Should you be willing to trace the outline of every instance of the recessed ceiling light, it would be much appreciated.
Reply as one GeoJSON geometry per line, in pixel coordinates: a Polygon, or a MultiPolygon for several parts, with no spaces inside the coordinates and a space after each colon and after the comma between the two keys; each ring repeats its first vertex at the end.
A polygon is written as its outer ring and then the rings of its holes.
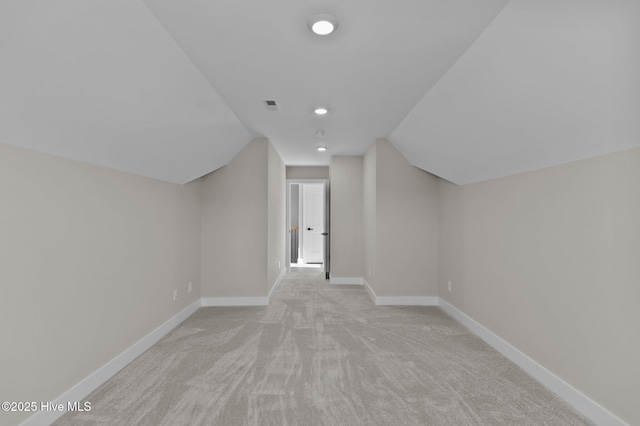
{"type": "Polygon", "coordinates": [[[323,115],[327,114],[328,110],[328,109],[323,107],[319,107],[314,110],[315,114],[319,115],[323,115]]]}
{"type": "Polygon", "coordinates": [[[325,147],[318,147],[317,150],[321,152],[323,152],[327,150],[327,148],[325,147]]]}
{"type": "Polygon", "coordinates": [[[319,14],[312,17],[309,22],[309,29],[313,32],[318,35],[328,35],[332,33],[337,29],[338,25],[337,19],[331,15],[325,14],[319,14]]]}

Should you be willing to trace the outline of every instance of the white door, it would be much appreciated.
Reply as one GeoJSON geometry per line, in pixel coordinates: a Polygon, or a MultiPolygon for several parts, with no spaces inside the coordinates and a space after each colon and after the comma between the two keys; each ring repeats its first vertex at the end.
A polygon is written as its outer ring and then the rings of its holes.
{"type": "Polygon", "coordinates": [[[302,240],[303,250],[303,258],[306,263],[323,263],[324,259],[324,243],[322,234],[324,231],[324,184],[303,184],[303,219],[302,223],[303,227],[303,236],[302,240]]]}

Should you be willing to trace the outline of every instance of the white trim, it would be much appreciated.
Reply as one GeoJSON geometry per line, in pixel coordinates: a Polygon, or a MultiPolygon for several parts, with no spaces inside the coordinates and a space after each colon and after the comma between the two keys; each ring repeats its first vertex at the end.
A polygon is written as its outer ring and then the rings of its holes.
{"type": "Polygon", "coordinates": [[[199,309],[201,305],[200,298],[141,339],[130,347],[81,381],[54,400],[54,404],[63,404],[65,410],[59,411],[40,411],[22,422],[21,426],[49,425],[63,415],[67,410],[67,402],[81,402],[88,395],[112,377],[140,355],[156,343],[177,326],[199,309]]]}
{"type": "MultiPolygon", "coordinates": [[[[291,238],[290,232],[291,228],[291,185],[294,184],[317,183],[323,183],[325,187],[325,209],[327,209],[329,205],[329,198],[327,194],[330,184],[329,178],[311,179],[298,179],[286,178],[286,245],[285,265],[287,270],[291,271],[291,263],[290,258],[291,246],[290,242],[291,238]]],[[[300,250],[302,246],[302,228],[301,224],[302,208],[302,196],[300,193],[299,200],[299,207],[298,211],[299,215],[299,219],[298,223],[300,240],[299,249],[300,250]]],[[[329,216],[325,211],[325,232],[330,232],[329,216]]],[[[302,258],[296,258],[296,263],[302,263],[302,258]]]]}
{"type": "Polygon", "coordinates": [[[375,302],[376,306],[386,306],[390,305],[403,306],[438,306],[439,302],[439,298],[435,296],[377,296],[375,302]]]}
{"type": "Polygon", "coordinates": [[[439,298],[435,296],[377,296],[366,280],[363,278],[363,284],[368,292],[372,300],[376,306],[439,306],[439,298]]]}
{"type": "Polygon", "coordinates": [[[201,299],[203,307],[220,307],[233,306],[237,307],[246,306],[266,306],[270,303],[268,297],[208,297],[201,299]]]}
{"type": "Polygon", "coordinates": [[[620,426],[628,424],[578,390],[494,333],[443,299],[439,299],[440,306],[443,310],[468,328],[475,334],[495,349],[520,367],[594,423],[603,426],[620,426]]]}
{"type": "Polygon", "coordinates": [[[370,298],[374,304],[375,305],[376,296],[375,294],[368,283],[364,277],[363,280],[363,285],[367,291],[368,294],[370,298]]]}
{"type": "Polygon", "coordinates": [[[331,276],[330,279],[329,283],[333,285],[363,285],[365,280],[361,277],[335,277],[331,276]]]}
{"type": "Polygon", "coordinates": [[[201,306],[206,307],[231,307],[254,306],[268,306],[274,294],[277,287],[279,286],[287,272],[287,268],[282,268],[281,273],[272,287],[267,297],[203,297],[201,300],[201,306]]]}
{"type": "Polygon", "coordinates": [[[311,234],[318,235],[316,224],[307,222],[313,222],[309,219],[316,216],[312,213],[310,198],[314,198],[310,194],[312,190],[321,188],[322,208],[317,210],[316,213],[322,212],[323,220],[321,225],[324,233],[329,233],[328,225],[329,219],[327,215],[328,211],[327,183],[324,179],[323,181],[314,183],[303,183],[299,184],[301,189],[299,201],[300,203],[299,211],[300,215],[299,228],[300,231],[299,236],[300,240],[299,251],[305,264],[322,263],[326,263],[325,253],[327,238],[321,238],[321,249],[319,254],[313,255],[313,249],[318,247],[311,247],[311,243],[318,240],[311,239],[311,234]]]}
{"type": "Polygon", "coordinates": [[[272,287],[267,297],[269,303],[272,299],[276,289],[279,286],[287,272],[288,271],[284,268],[283,268],[280,274],[275,283],[272,287]]]}
{"type": "MultiPolygon", "coordinates": [[[[524,370],[586,417],[597,425],[610,426],[629,426],[625,422],[513,346],[442,298],[421,296],[413,297],[407,296],[377,297],[365,279],[360,280],[376,305],[411,305],[428,306],[439,305],[443,310],[465,326],[472,332],[524,370]]],[[[241,297],[201,298],[190,305],[74,386],[54,400],[54,404],[62,404],[66,408],[62,411],[40,411],[22,422],[20,426],[35,426],[51,424],[66,412],[67,402],[83,401],[84,398],[108,380],[190,316],[202,306],[266,306],[285,274],[281,274],[271,290],[268,297],[241,297]]]]}
{"type": "Polygon", "coordinates": [[[363,278],[363,284],[369,295],[371,299],[375,306],[377,297],[375,294],[375,293],[366,280],[366,279],[363,278]]]}

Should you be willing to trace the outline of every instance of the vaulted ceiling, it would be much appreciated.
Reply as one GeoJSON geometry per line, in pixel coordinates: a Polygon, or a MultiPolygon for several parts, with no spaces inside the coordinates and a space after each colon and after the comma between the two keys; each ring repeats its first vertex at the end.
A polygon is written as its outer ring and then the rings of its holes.
{"type": "Polygon", "coordinates": [[[640,146],[640,2],[633,0],[352,0],[348,1],[250,0],[56,0],[5,0],[0,3],[0,142],[182,184],[223,166],[254,137],[269,137],[287,165],[327,165],[331,155],[362,155],[376,138],[386,137],[416,166],[458,184],[473,182],[640,146]],[[329,12],[340,22],[336,33],[320,38],[306,28],[310,16],[329,12]],[[277,100],[280,110],[268,112],[262,102],[267,99],[277,100]],[[317,117],[312,110],[321,105],[329,108],[327,116],[317,117]],[[318,145],[329,148],[323,153],[316,151],[318,145]]]}

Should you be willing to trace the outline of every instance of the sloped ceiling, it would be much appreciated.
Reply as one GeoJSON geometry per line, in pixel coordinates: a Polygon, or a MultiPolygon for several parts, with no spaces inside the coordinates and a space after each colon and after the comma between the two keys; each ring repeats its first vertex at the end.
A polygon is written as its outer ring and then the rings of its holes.
{"type": "Polygon", "coordinates": [[[141,1],[124,0],[92,1],[82,0],[3,0],[0,4],[0,142],[14,145],[177,183],[187,182],[226,164],[252,138],[249,132],[141,1]]]}
{"type": "Polygon", "coordinates": [[[504,6],[507,0],[423,0],[419,1],[359,0],[302,1],[298,0],[190,0],[187,4],[170,0],[143,0],[231,108],[255,135],[269,138],[287,165],[327,165],[331,155],[362,155],[376,138],[388,136],[414,106],[472,43],[504,6]],[[339,29],[330,36],[320,37],[310,32],[307,26],[309,18],[320,12],[330,13],[339,19],[339,29]],[[266,111],[262,99],[276,99],[282,108],[276,112],[266,111]],[[328,106],[330,113],[321,118],[315,116],[312,109],[319,105],[328,106]],[[329,149],[323,154],[317,152],[319,144],[329,149]],[[316,136],[318,129],[324,132],[323,139],[316,136]]]}
{"type": "Polygon", "coordinates": [[[421,100],[392,134],[389,140],[416,166],[458,184],[480,181],[640,146],[640,2],[632,0],[512,0],[469,49],[431,90],[421,100]]]}
{"type": "Polygon", "coordinates": [[[398,0],[302,1],[296,0],[188,0],[58,0],[6,0],[0,3],[0,142],[15,145],[177,183],[185,183],[225,165],[253,136],[269,137],[287,165],[327,165],[331,155],[363,155],[375,138],[388,137],[414,165],[460,185],[633,147],[640,144],[640,2],[633,0],[398,0]],[[339,18],[338,32],[321,38],[307,31],[308,18],[323,11],[339,18]],[[280,111],[265,111],[263,99],[277,99],[280,111]],[[330,114],[320,118],[312,113],[315,105],[329,106],[330,114]],[[323,154],[315,150],[321,145],[329,149],[323,154]]]}

